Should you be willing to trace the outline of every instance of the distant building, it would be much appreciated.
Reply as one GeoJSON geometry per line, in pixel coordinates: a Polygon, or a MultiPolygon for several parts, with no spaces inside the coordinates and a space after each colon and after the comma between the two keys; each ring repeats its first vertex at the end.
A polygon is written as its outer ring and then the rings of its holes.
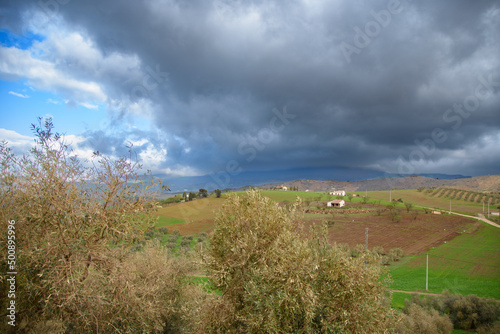
{"type": "Polygon", "coordinates": [[[491,215],[496,216],[500,216],[500,213],[498,212],[491,212],[491,215]]]}
{"type": "Polygon", "coordinates": [[[327,206],[330,207],[341,207],[345,206],[345,201],[343,200],[332,200],[334,201],[327,202],[327,206]]]}
{"type": "Polygon", "coordinates": [[[443,213],[440,211],[432,211],[433,214],[436,214],[441,215],[443,213]]]}
{"type": "Polygon", "coordinates": [[[330,192],[330,195],[339,196],[345,196],[346,194],[344,190],[338,190],[340,191],[336,191],[330,192]]]}

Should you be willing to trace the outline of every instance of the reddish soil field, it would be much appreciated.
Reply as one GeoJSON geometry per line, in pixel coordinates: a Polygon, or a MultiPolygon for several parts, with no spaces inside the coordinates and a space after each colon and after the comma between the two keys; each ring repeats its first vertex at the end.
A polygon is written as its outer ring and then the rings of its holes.
{"type": "MultiPolygon", "coordinates": [[[[431,248],[442,244],[446,241],[451,240],[462,233],[471,233],[479,227],[480,223],[466,218],[453,215],[445,215],[420,214],[415,221],[410,215],[402,213],[402,220],[398,222],[392,222],[389,216],[384,214],[380,216],[372,215],[338,215],[335,220],[335,224],[329,228],[329,242],[346,243],[352,247],[358,244],[365,244],[365,228],[369,229],[368,247],[382,246],[387,251],[392,248],[402,248],[405,254],[419,254],[425,252],[431,248]]],[[[320,219],[309,220],[310,223],[320,223],[320,219]]]]}
{"type": "MultiPolygon", "coordinates": [[[[480,226],[479,222],[463,217],[445,214],[439,215],[420,213],[415,219],[404,211],[401,215],[402,219],[398,222],[392,222],[387,212],[379,216],[374,213],[366,214],[335,214],[335,216],[328,214],[305,215],[304,220],[305,224],[309,225],[331,220],[335,222],[333,226],[329,226],[329,242],[346,243],[353,247],[359,244],[365,244],[365,229],[369,227],[369,237],[368,244],[370,249],[376,246],[381,246],[387,251],[393,248],[402,248],[405,254],[420,254],[426,252],[432,247],[438,246],[450,240],[463,233],[472,233],[480,226]]],[[[202,232],[211,232],[214,227],[214,219],[205,219],[197,221],[167,226],[170,231],[179,230],[182,235],[190,235],[202,232]]]]}

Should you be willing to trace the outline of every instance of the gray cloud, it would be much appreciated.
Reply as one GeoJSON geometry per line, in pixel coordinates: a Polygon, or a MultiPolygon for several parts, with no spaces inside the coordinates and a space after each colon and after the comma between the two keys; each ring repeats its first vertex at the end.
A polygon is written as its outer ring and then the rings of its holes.
{"type": "MultiPolygon", "coordinates": [[[[125,104],[148,100],[151,120],[164,136],[142,133],[156,147],[165,146],[168,157],[161,166],[190,166],[202,172],[215,172],[234,159],[245,169],[345,166],[380,168],[397,173],[403,159],[417,172],[444,172],[469,174],[498,173],[499,159],[491,148],[500,145],[500,58],[500,7],[496,1],[328,1],[320,2],[292,1],[182,1],[178,0],[124,1],[71,1],[63,5],[55,0],[52,8],[29,1],[10,2],[1,13],[23,13],[29,10],[40,11],[51,18],[61,17],[67,29],[83,32],[102,55],[93,62],[80,63],[66,55],[67,64],[59,62],[59,66],[79,77],[99,82],[110,99],[123,101],[114,105],[118,114],[130,113],[125,104]],[[422,151],[416,143],[431,139],[435,147],[431,154],[422,151]],[[434,140],[432,133],[441,128],[446,134],[446,140],[434,140]],[[470,111],[453,111],[453,104],[469,104],[470,111]],[[342,42],[358,50],[346,57],[342,42]],[[292,117],[281,119],[273,110],[283,111],[284,107],[292,117]]],[[[89,144],[104,150],[106,145],[120,145],[125,134],[89,133],[89,144]]],[[[6,26],[19,27],[24,15],[3,20],[6,26]]]]}

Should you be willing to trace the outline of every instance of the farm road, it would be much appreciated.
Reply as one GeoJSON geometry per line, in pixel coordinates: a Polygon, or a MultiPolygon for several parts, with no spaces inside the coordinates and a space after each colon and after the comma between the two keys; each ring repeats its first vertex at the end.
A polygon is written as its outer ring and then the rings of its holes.
{"type": "MultiPolygon", "coordinates": [[[[441,296],[441,294],[425,292],[413,291],[395,290],[391,290],[389,291],[395,292],[411,294],[415,294],[431,296],[441,296]]],[[[493,302],[500,303],[500,300],[498,299],[494,299],[486,298],[487,301],[493,302]]]]}
{"type": "MultiPolygon", "coordinates": [[[[495,227],[500,228],[500,225],[497,224],[489,220],[482,214],[478,214],[478,217],[474,216],[467,215],[454,212],[451,212],[451,214],[453,214],[461,216],[475,219],[480,220],[486,223],[495,227]]],[[[441,209],[426,207],[420,206],[419,207],[432,210],[439,211],[446,213],[449,212],[449,211],[441,209]]]]}

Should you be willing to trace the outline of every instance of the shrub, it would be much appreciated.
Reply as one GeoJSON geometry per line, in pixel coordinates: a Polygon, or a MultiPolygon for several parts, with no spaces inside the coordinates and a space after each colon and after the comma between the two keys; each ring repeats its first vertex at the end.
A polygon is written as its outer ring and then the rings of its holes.
{"type": "Polygon", "coordinates": [[[359,244],[352,248],[350,250],[350,256],[354,258],[356,258],[362,255],[365,251],[365,246],[361,244],[359,244]]]}
{"type": "MultiPolygon", "coordinates": [[[[48,119],[43,127],[41,121],[32,127],[38,139],[35,146],[26,157],[17,158],[4,142],[0,143],[0,226],[2,231],[7,231],[7,221],[16,220],[16,243],[22,246],[17,249],[19,272],[17,276],[17,293],[24,297],[17,300],[18,322],[23,324],[25,331],[63,327],[70,331],[72,326],[82,332],[136,332],[139,328],[146,332],[162,331],[171,326],[181,324],[192,315],[184,292],[192,288],[181,286],[187,261],[179,262],[158,249],[130,252],[138,249],[145,230],[153,225],[155,219],[153,202],[156,190],[161,188],[156,179],[137,175],[139,164],[126,157],[116,160],[95,153],[90,167],[83,166],[58,134],[54,134],[52,122],[48,119]]],[[[6,244],[6,233],[0,233],[0,244],[6,244]]],[[[7,268],[4,256],[0,261],[1,270],[7,268]]],[[[7,298],[0,298],[1,308],[6,307],[7,298]]],[[[4,281],[0,281],[0,291],[7,291],[4,281]]],[[[147,231],[150,237],[155,231],[147,231]]]]}
{"type": "Polygon", "coordinates": [[[476,329],[483,325],[490,325],[497,321],[500,315],[499,308],[497,305],[490,304],[483,299],[473,295],[464,296],[458,295],[448,295],[444,297],[444,311],[448,313],[455,327],[454,328],[467,330],[476,329]]]}
{"type": "Polygon", "coordinates": [[[198,234],[197,237],[198,241],[203,241],[207,239],[208,235],[206,232],[202,232],[198,234]]]}
{"type": "Polygon", "coordinates": [[[407,211],[408,214],[409,212],[413,206],[413,203],[409,202],[404,202],[405,207],[407,211]]]}
{"type": "Polygon", "coordinates": [[[453,329],[453,325],[448,316],[446,315],[440,315],[438,311],[433,309],[426,309],[416,304],[411,304],[409,307],[404,309],[405,314],[402,319],[397,325],[395,331],[396,333],[405,334],[446,334],[451,333],[453,329]]]}
{"type": "Polygon", "coordinates": [[[406,301],[405,309],[408,309],[411,305],[415,304],[424,308],[436,310],[443,314],[449,315],[450,320],[453,324],[455,329],[474,330],[481,328],[485,329],[494,325],[499,320],[500,312],[499,305],[488,303],[484,298],[480,298],[474,295],[463,296],[461,295],[453,295],[446,293],[440,296],[420,298],[414,294],[410,301],[406,301]]]}
{"type": "Polygon", "coordinates": [[[172,251],[173,250],[177,247],[177,245],[176,241],[174,241],[168,240],[166,244],[165,245],[168,249],[172,251]]]}
{"type": "Polygon", "coordinates": [[[118,331],[126,333],[145,332],[166,332],[193,329],[197,323],[197,313],[196,304],[205,297],[203,291],[197,286],[182,284],[192,266],[184,259],[173,257],[167,252],[157,247],[148,246],[143,252],[135,253],[128,257],[113,271],[106,275],[96,271],[91,272],[87,281],[82,288],[84,295],[91,297],[74,303],[70,310],[75,315],[70,322],[72,326],[83,332],[98,332],[109,333],[118,331]]]}
{"type": "Polygon", "coordinates": [[[179,237],[177,235],[173,234],[169,234],[167,240],[167,242],[173,242],[175,243],[179,237]]]}
{"type": "Polygon", "coordinates": [[[164,234],[168,234],[169,231],[167,227],[160,227],[158,230],[159,233],[164,234]]]}
{"type": "Polygon", "coordinates": [[[490,325],[482,325],[479,327],[478,328],[477,333],[480,334],[500,334],[500,321],[496,321],[496,322],[490,325]]]}
{"type": "Polygon", "coordinates": [[[349,252],[350,248],[349,244],[345,243],[338,243],[340,244],[336,244],[336,247],[343,251],[344,252],[349,252]]]}
{"type": "Polygon", "coordinates": [[[191,240],[186,237],[184,237],[181,241],[180,246],[182,247],[186,246],[189,247],[191,243],[191,240]]]}
{"type": "Polygon", "coordinates": [[[391,218],[393,222],[397,222],[401,221],[402,218],[400,214],[398,213],[400,212],[395,212],[395,213],[391,215],[391,218]]]}
{"type": "Polygon", "coordinates": [[[298,221],[294,216],[300,206],[300,200],[290,210],[280,207],[273,201],[256,192],[248,192],[246,196],[230,195],[215,218],[215,228],[209,238],[209,246],[201,256],[215,286],[223,293],[213,304],[206,307],[201,332],[261,333],[372,332],[381,332],[391,326],[394,316],[391,306],[380,302],[385,298],[384,281],[381,277],[382,271],[375,258],[369,253],[354,259],[337,247],[332,247],[326,240],[326,226],[312,228],[309,240],[299,239],[297,232],[300,228],[298,221]]]}
{"type": "Polygon", "coordinates": [[[400,248],[393,248],[392,250],[391,248],[388,254],[390,261],[393,262],[399,261],[400,258],[403,257],[403,250],[400,248]]]}
{"type": "Polygon", "coordinates": [[[154,237],[155,233],[155,231],[153,230],[147,230],[144,234],[145,238],[148,240],[154,237]]]}
{"type": "Polygon", "coordinates": [[[375,246],[374,248],[373,246],[372,252],[373,252],[378,255],[380,255],[380,256],[385,254],[384,248],[381,246],[375,246]]]}

